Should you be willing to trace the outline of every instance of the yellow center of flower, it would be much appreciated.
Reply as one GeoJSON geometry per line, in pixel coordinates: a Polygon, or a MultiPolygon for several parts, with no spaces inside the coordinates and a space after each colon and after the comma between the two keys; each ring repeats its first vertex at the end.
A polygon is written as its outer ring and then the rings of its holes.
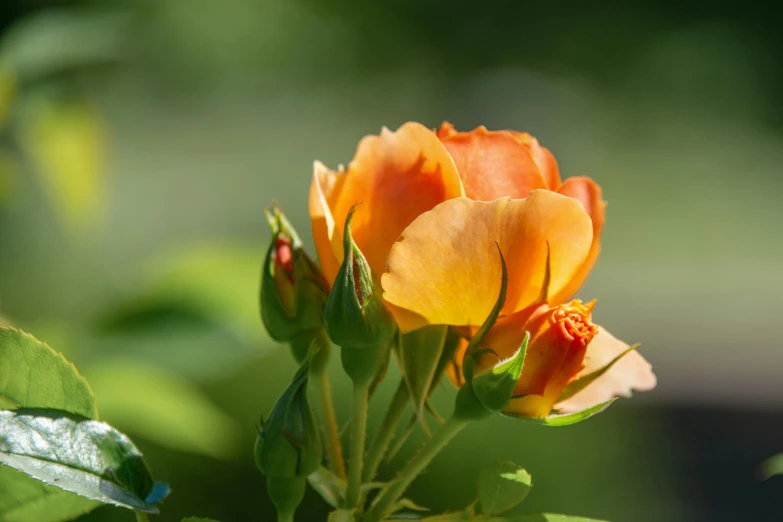
{"type": "Polygon", "coordinates": [[[556,308],[550,320],[557,326],[559,331],[565,339],[571,343],[572,349],[582,350],[586,348],[589,343],[598,332],[598,327],[591,320],[591,314],[595,304],[595,300],[585,304],[578,300],[575,300],[570,303],[556,308]]]}

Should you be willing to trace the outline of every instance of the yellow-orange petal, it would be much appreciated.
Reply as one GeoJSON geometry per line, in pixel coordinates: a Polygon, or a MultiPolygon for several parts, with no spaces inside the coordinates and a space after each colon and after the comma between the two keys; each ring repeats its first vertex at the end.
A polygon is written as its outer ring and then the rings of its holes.
{"type": "Polygon", "coordinates": [[[562,183],[557,162],[553,154],[546,148],[540,145],[537,139],[528,133],[510,131],[513,136],[524,146],[529,148],[549,190],[557,191],[562,183]]]}
{"type": "MultiPolygon", "coordinates": [[[[502,313],[509,314],[534,304],[541,294],[545,277],[548,243],[551,254],[550,294],[558,293],[568,285],[587,257],[592,239],[591,220],[577,200],[545,190],[537,190],[524,200],[504,198],[489,202],[472,201],[466,198],[452,199],[419,216],[403,233],[398,242],[393,245],[387,260],[387,272],[381,277],[385,301],[417,314],[429,324],[445,324],[457,326],[474,326],[482,324],[497,300],[501,282],[501,267],[496,243],[504,254],[508,271],[508,293],[502,313]]],[[[402,331],[409,331],[421,326],[395,314],[402,331]]]]}
{"type": "Polygon", "coordinates": [[[488,131],[483,125],[467,133],[456,132],[451,124],[444,122],[437,133],[453,159],[463,183],[466,197],[476,200],[489,201],[506,196],[517,199],[526,198],[532,190],[548,188],[531,148],[524,145],[509,131],[488,131]]]}
{"type": "Polygon", "coordinates": [[[601,246],[601,235],[604,227],[606,202],[602,200],[602,194],[601,187],[594,181],[587,177],[573,177],[566,180],[557,192],[564,195],[579,200],[592,221],[593,237],[590,252],[582,266],[569,284],[560,291],[550,294],[550,303],[556,305],[570,300],[584,284],[588,277],[600,254],[601,246]]]}
{"type": "Polygon", "coordinates": [[[336,197],[340,190],[344,177],[328,169],[321,162],[315,161],[314,166],[314,172],[309,194],[309,209],[313,239],[322,272],[331,286],[339,270],[342,254],[334,220],[330,208],[335,205],[336,197]]]}
{"type": "MultiPolygon", "coordinates": [[[[653,389],[656,385],[657,380],[650,364],[636,350],[627,354],[616,363],[604,374],[584,389],[569,399],[555,406],[565,413],[577,411],[594,406],[615,397],[629,397],[633,391],[648,391],[653,389]]],[[[599,332],[588,346],[585,358],[585,368],[580,372],[579,376],[587,375],[601,368],[628,348],[628,344],[616,338],[602,327],[599,327],[599,332]]]]}
{"type": "MultiPolygon", "coordinates": [[[[315,173],[314,183],[319,179],[323,196],[321,201],[328,209],[332,225],[327,224],[326,229],[338,263],[343,259],[340,244],[344,224],[349,211],[357,203],[363,203],[357,209],[352,222],[352,232],[355,241],[367,259],[372,270],[378,276],[382,273],[389,250],[404,229],[419,215],[446,200],[465,195],[457,170],[452,159],[433,131],[418,123],[408,122],[393,133],[384,127],[379,136],[367,136],[360,141],[354,159],[344,171],[315,173]],[[329,184],[331,191],[324,186],[329,184]]],[[[323,239],[323,225],[315,220],[328,213],[314,204],[310,198],[314,232],[317,226],[322,248],[327,244],[323,239]]]]}

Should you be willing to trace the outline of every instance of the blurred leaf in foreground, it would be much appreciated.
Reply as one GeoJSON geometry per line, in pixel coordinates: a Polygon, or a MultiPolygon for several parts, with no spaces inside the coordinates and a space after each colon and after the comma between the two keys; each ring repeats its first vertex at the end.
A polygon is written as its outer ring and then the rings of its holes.
{"type": "Polygon", "coordinates": [[[89,366],[85,372],[100,402],[102,417],[122,430],[174,449],[225,459],[231,458],[239,448],[240,428],[235,421],[220,410],[190,382],[168,371],[131,359],[118,359],[89,366]]]}
{"type": "Polygon", "coordinates": [[[106,160],[106,132],[100,115],[94,107],[80,102],[61,102],[42,97],[29,100],[24,108],[19,137],[23,150],[29,158],[49,197],[68,227],[79,228],[93,222],[103,209],[106,160]]]}

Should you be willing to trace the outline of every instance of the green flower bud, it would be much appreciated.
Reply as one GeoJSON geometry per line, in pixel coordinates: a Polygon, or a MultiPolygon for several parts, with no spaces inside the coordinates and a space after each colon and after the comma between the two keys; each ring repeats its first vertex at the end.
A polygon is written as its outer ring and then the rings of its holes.
{"type": "MultiPolygon", "coordinates": [[[[272,209],[267,209],[266,214],[272,233],[272,239],[266,257],[263,269],[260,296],[262,320],[271,338],[281,342],[288,342],[297,337],[297,347],[302,345],[303,334],[307,332],[311,337],[322,328],[324,303],[328,289],[328,285],[319,269],[303,249],[301,239],[276,204],[272,209]]],[[[296,353],[297,362],[302,362],[307,352],[305,348],[305,352],[300,358],[296,353]]]]}
{"type": "Polygon", "coordinates": [[[292,382],[277,401],[263,426],[256,442],[255,453],[256,462],[260,470],[269,477],[288,478],[305,477],[317,469],[322,459],[323,452],[318,428],[307,398],[307,386],[309,371],[309,364],[305,364],[300,367],[292,382]]]}
{"type": "Polygon", "coordinates": [[[365,349],[386,345],[395,333],[396,325],[393,318],[382,300],[380,286],[374,278],[368,263],[363,254],[353,240],[350,227],[355,207],[347,215],[344,232],[344,261],[337,275],[327,301],[325,309],[326,328],[332,341],[343,348],[356,349],[365,349]]]}

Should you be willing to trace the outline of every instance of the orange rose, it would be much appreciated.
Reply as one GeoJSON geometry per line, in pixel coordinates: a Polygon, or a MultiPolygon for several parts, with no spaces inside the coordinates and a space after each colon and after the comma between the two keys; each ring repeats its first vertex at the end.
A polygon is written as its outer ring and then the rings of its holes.
{"type": "MultiPolygon", "coordinates": [[[[367,136],[360,142],[353,160],[346,169],[332,171],[316,161],[310,193],[310,211],[315,245],[326,278],[332,283],[342,261],[342,230],[350,207],[360,202],[352,224],[353,236],[383,288],[383,296],[403,333],[431,324],[447,324],[471,331],[483,323],[495,303],[500,290],[501,271],[496,244],[505,255],[508,273],[508,289],[500,320],[485,341],[491,342],[513,324],[517,335],[536,326],[542,335],[534,334],[519,387],[532,386],[530,368],[544,368],[551,357],[564,351],[563,341],[554,334],[559,330],[542,319],[572,308],[556,308],[571,298],[585,281],[600,252],[600,237],[605,217],[600,187],[587,177],[571,178],[562,184],[554,157],[529,134],[506,131],[491,132],[482,126],[469,133],[460,133],[444,122],[437,134],[417,123],[407,123],[394,132],[384,128],[379,136],[367,136]],[[542,303],[551,313],[536,316],[541,325],[518,321],[520,315],[542,303]]],[[[605,359],[601,352],[592,357],[593,345],[604,351],[603,346],[587,339],[580,355],[551,371],[552,390],[571,381],[590,358],[605,359]]],[[[555,392],[540,386],[530,388],[529,394],[541,397],[536,406],[524,407],[526,412],[542,415],[555,392]]],[[[632,387],[650,387],[650,381],[638,384],[621,379],[623,386],[605,390],[610,396],[626,392],[632,387]]],[[[651,377],[648,363],[638,356],[634,368],[651,377]]],[[[587,311],[582,325],[592,325],[587,311]]],[[[614,368],[590,387],[615,372],[614,368]]]]}

